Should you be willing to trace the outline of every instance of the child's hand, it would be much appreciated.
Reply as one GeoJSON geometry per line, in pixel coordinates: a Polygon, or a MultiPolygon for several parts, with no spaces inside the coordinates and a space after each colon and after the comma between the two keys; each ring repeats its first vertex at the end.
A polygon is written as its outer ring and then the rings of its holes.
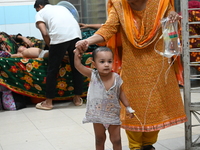
{"type": "Polygon", "coordinates": [[[127,112],[126,116],[131,118],[135,117],[135,113],[131,113],[127,112]]]}
{"type": "Polygon", "coordinates": [[[74,54],[80,58],[82,57],[82,54],[78,51],[80,50],[76,49],[72,52],[74,52],[74,54]]]}
{"type": "Polygon", "coordinates": [[[81,40],[77,42],[75,46],[76,48],[77,49],[78,49],[81,54],[85,52],[88,48],[89,44],[87,40],[81,40]]]}
{"type": "Polygon", "coordinates": [[[130,113],[130,118],[133,118],[135,116],[134,113],[130,113]]]}
{"type": "Polygon", "coordinates": [[[126,111],[130,114],[130,118],[133,118],[134,116],[135,110],[133,110],[129,105],[127,108],[126,106],[126,111]]]}

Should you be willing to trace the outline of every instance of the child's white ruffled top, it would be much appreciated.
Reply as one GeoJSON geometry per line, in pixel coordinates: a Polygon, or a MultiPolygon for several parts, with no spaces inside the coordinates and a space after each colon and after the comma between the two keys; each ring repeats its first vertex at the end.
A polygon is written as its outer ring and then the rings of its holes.
{"type": "Polygon", "coordinates": [[[93,70],[92,72],[91,79],[88,91],[87,98],[86,111],[86,115],[84,119],[83,118],[83,123],[89,123],[87,122],[106,124],[115,125],[119,125],[121,124],[120,117],[120,101],[119,103],[120,86],[121,86],[123,82],[120,76],[116,73],[113,74],[115,74],[115,78],[114,85],[107,91],[101,79],[97,70],[93,70]]]}

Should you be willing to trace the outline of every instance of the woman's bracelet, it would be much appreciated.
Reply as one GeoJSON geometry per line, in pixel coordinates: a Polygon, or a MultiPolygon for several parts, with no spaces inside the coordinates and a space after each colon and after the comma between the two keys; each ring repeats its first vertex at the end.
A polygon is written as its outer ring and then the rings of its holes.
{"type": "Polygon", "coordinates": [[[126,110],[130,113],[134,113],[136,111],[134,110],[129,106],[125,108],[127,109],[126,110]]]}

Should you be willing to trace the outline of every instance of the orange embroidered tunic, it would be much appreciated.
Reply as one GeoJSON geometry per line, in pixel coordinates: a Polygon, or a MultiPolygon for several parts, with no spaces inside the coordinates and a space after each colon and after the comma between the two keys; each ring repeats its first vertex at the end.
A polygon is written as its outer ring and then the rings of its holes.
{"type": "Polygon", "coordinates": [[[162,39],[155,44],[161,34],[160,25],[159,20],[166,16],[171,9],[170,0],[148,0],[146,9],[141,11],[134,11],[130,9],[127,0],[109,0],[108,4],[109,12],[109,16],[106,22],[95,34],[102,35],[107,42],[113,35],[117,33],[120,35],[108,44],[109,47],[113,49],[118,49],[114,53],[119,55],[121,67],[121,76],[124,82],[123,85],[123,89],[130,103],[131,107],[135,110],[139,120],[135,117],[131,118],[125,115],[125,109],[122,107],[121,113],[122,127],[127,130],[142,132],[147,132],[159,130],[168,127],[185,122],[187,119],[184,110],[184,108],[174,69],[175,68],[168,63],[168,58],[165,58],[155,52],[154,48],[163,52],[163,43],[162,39]]]}

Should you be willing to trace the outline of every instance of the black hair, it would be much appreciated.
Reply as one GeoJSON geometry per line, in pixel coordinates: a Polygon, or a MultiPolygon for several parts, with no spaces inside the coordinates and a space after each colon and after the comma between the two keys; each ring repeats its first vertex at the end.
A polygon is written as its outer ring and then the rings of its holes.
{"type": "Polygon", "coordinates": [[[36,0],[34,6],[34,8],[39,8],[39,5],[44,6],[47,4],[50,4],[48,0],[36,0]]]}
{"type": "Polygon", "coordinates": [[[92,57],[94,62],[96,57],[96,56],[98,52],[107,51],[112,53],[113,56],[113,53],[111,49],[110,48],[101,46],[101,47],[96,48],[92,53],[92,57]]]}

